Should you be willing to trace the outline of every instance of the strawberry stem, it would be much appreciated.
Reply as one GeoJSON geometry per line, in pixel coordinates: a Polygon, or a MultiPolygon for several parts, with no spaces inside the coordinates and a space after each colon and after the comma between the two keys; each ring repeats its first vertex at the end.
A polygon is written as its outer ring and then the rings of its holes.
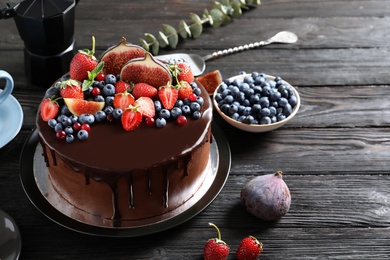
{"type": "Polygon", "coordinates": [[[219,229],[216,225],[212,223],[208,223],[209,225],[214,227],[217,231],[218,235],[218,240],[221,240],[221,233],[219,229]]]}

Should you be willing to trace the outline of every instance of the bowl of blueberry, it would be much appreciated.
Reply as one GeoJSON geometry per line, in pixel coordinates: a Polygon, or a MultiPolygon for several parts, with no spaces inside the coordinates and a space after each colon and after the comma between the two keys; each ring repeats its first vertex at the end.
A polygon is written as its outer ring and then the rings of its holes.
{"type": "Polygon", "coordinates": [[[298,91],[290,84],[277,75],[277,77],[258,72],[246,73],[243,72],[238,75],[224,80],[215,90],[213,94],[213,99],[214,107],[223,119],[231,125],[239,129],[250,132],[265,132],[274,130],[282,126],[292,119],[298,112],[300,105],[300,97],[298,91]]]}

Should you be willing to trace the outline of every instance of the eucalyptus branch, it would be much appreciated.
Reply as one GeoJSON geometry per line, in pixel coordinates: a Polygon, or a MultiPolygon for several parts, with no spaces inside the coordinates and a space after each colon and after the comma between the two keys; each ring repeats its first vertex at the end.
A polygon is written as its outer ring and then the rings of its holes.
{"type": "Polygon", "coordinates": [[[241,16],[244,10],[260,5],[260,0],[220,0],[219,2],[215,1],[212,8],[209,12],[206,8],[201,16],[200,16],[192,12],[189,15],[191,22],[190,24],[183,20],[180,21],[177,29],[169,24],[163,24],[161,32],[160,30],[157,36],[150,33],[145,33],[143,38],[140,39],[141,44],[144,49],[151,52],[155,55],[157,55],[160,49],[168,47],[175,49],[178,44],[180,39],[192,38],[196,39],[202,35],[204,25],[210,25],[213,27],[219,27],[227,24],[232,21],[233,17],[237,17],[241,16]]]}

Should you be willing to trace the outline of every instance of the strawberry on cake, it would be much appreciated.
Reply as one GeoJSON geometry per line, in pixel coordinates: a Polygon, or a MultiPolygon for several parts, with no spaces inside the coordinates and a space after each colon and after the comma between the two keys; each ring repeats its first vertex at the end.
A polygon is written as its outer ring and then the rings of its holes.
{"type": "Polygon", "coordinates": [[[200,83],[195,80],[187,64],[166,64],[159,61],[151,54],[140,47],[126,43],[123,37],[119,44],[108,49],[99,61],[94,56],[94,51],[85,50],[75,55],[70,65],[70,73],[65,75],[51,86],[46,92],[37,115],[37,124],[39,131],[39,140],[42,147],[50,184],[58,195],[75,208],[114,227],[121,227],[124,221],[135,221],[162,215],[181,206],[195,194],[205,180],[210,155],[212,106],[207,92],[200,83]]]}

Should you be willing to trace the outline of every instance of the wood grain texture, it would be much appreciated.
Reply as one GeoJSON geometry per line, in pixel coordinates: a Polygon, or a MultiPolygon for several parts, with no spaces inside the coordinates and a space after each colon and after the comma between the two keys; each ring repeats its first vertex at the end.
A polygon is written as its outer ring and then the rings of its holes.
{"type": "MultiPolygon", "coordinates": [[[[281,30],[291,30],[299,35],[299,42],[291,45],[277,44],[208,61],[206,72],[219,69],[225,78],[232,76],[241,71],[258,71],[280,76],[298,88],[302,103],[298,115],[282,128],[272,132],[260,134],[245,133],[231,127],[215,113],[214,121],[222,130],[230,145],[232,162],[228,180],[218,197],[202,212],[190,220],[172,229],[155,234],[134,238],[115,238],[86,235],[68,229],[53,222],[36,209],[25,194],[19,176],[20,155],[26,140],[35,126],[35,117],[45,89],[30,84],[24,74],[23,43],[12,19],[0,21],[0,68],[11,73],[15,80],[14,95],[22,105],[24,116],[22,131],[12,141],[0,150],[0,208],[9,213],[17,222],[22,232],[23,244],[21,259],[203,259],[203,246],[208,239],[216,236],[215,230],[207,225],[211,221],[221,228],[222,238],[232,247],[228,259],[235,259],[234,253],[243,236],[253,235],[263,242],[264,250],[260,259],[390,259],[390,163],[390,104],[389,100],[390,36],[390,0],[358,0],[354,1],[336,0],[263,0],[260,6],[247,12],[228,25],[218,28],[206,26],[201,38],[182,41],[176,50],[162,49],[161,53],[186,52],[204,55],[214,51],[264,39],[281,30]],[[240,191],[245,183],[256,176],[274,172],[281,169],[292,196],[291,208],[286,216],[274,223],[264,222],[247,213],[240,203],[240,191]]],[[[101,54],[107,47],[117,43],[122,35],[135,44],[145,32],[158,33],[163,22],[175,26],[182,19],[187,20],[189,12],[201,13],[212,6],[212,0],[180,1],[173,0],[139,1],[116,0],[112,1],[82,0],[77,7],[75,37],[78,48],[90,48],[92,34],[97,38],[97,55],[101,54]]]]}

